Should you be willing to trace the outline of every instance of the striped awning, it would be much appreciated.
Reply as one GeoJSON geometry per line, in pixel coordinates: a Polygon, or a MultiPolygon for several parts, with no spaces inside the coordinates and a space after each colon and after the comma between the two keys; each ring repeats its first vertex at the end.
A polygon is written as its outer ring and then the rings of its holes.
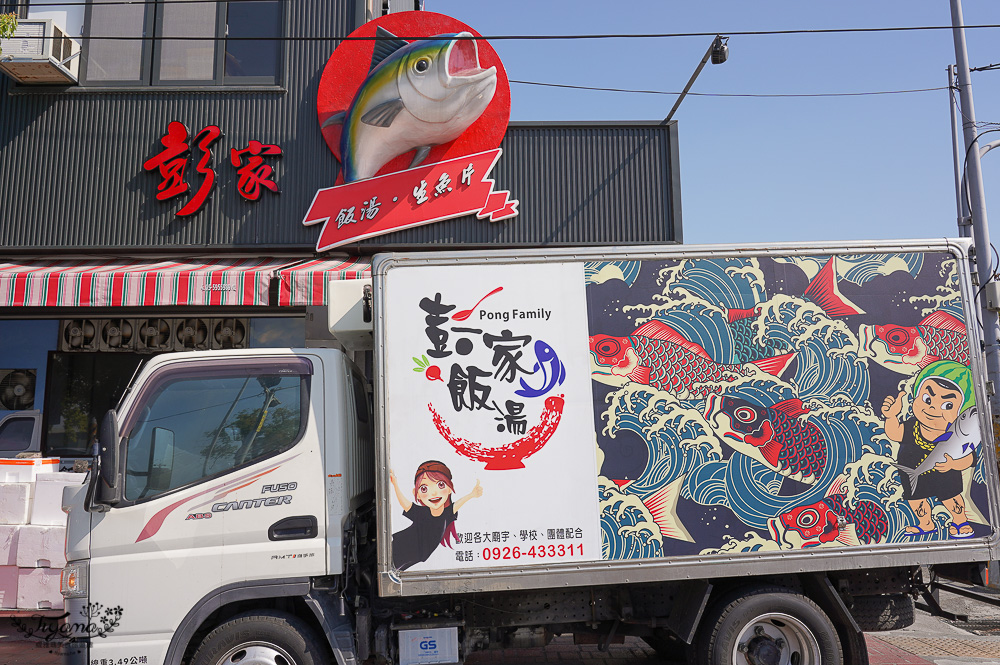
{"type": "Polygon", "coordinates": [[[370,261],[366,258],[351,258],[307,260],[272,257],[245,258],[120,260],[120,259],[77,258],[0,261],[0,307],[212,306],[295,305],[320,305],[325,303],[325,282],[331,279],[356,279],[370,276],[370,261]]]}
{"type": "Polygon", "coordinates": [[[320,259],[304,261],[278,269],[276,273],[279,283],[277,304],[281,306],[326,304],[326,283],[331,280],[364,279],[371,277],[371,263],[369,258],[351,257],[342,260],[320,259]]]}

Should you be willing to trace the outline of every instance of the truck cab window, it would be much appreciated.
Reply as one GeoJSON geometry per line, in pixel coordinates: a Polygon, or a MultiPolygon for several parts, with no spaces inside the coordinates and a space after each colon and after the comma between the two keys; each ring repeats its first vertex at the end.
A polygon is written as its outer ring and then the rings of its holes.
{"type": "Polygon", "coordinates": [[[10,452],[27,450],[31,445],[34,429],[36,425],[36,418],[13,418],[5,420],[0,426],[0,451],[10,452]]]}
{"type": "Polygon", "coordinates": [[[145,404],[129,435],[126,458],[125,498],[129,501],[141,501],[171,490],[244,466],[288,449],[298,440],[304,427],[303,408],[309,403],[304,397],[306,379],[299,375],[275,374],[243,375],[237,376],[186,377],[168,381],[157,390],[145,404]]]}

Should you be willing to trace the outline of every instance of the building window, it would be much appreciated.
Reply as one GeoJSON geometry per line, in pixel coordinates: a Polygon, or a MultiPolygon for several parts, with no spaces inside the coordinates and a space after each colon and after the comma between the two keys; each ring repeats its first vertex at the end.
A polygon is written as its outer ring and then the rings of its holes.
{"type": "Polygon", "coordinates": [[[131,5],[113,4],[111,0],[94,0],[87,7],[82,84],[94,86],[143,85],[274,85],[279,82],[282,24],[282,13],[280,1],[188,2],[172,0],[131,5]],[[142,39],[148,34],[154,39],[142,39]]]}

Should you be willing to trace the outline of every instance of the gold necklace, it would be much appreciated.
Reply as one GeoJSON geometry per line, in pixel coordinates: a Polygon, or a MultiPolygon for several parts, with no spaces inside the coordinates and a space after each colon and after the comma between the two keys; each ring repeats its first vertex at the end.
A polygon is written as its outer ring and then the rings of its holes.
{"type": "Polygon", "coordinates": [[[914,421],[913,430],[914,440],[917,446],[926,451],[933,451],[935,444],[924,439],[920,432],[919,422],[914,421]]]}

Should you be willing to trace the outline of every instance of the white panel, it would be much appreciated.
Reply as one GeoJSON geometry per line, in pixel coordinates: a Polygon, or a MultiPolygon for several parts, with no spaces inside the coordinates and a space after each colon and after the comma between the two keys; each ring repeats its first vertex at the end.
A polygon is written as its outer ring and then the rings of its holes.
{"type": "Polygon", "coordinates": [[[491,265],[401,268],[388,271],[386,282],[386,360],[389,462],[399,491],[391,490],[394,565],[401,570],[466,570],[485,567],[518,567],[555,561],[587,561],[601,558],[596,452],[583,269],[582,263],[553,263],[516,266],[491,265]],[[442,462],[451,475],[453,490],[446,500],[460,506],[454,525],[455,537],[435,547],[431,531],[441,536],[452,516],[433,495],[438,483],[431,477],[425,505],[413,498],[425,491],[416,472],[428,461],[442,462]],[[480,387],[470,391],[470,375],[480,387]],[[500,357],[505,355],[517,365],[515,369],[500,357]]]}

